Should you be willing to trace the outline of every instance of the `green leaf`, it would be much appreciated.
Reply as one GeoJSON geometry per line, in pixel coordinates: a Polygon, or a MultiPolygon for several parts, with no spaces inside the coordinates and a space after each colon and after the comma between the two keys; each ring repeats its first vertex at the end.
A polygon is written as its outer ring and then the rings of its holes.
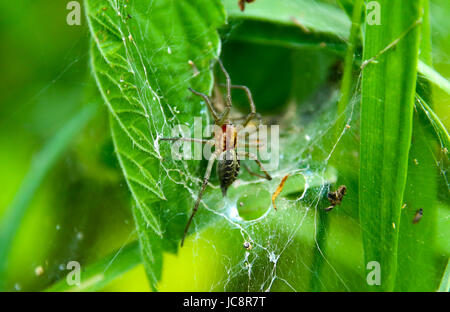
{"type": "Polygon", "coordinates": [[[134,216],[140,243],[140,249],[144,265],[149,281],[150,285],[155,292],[157,289],[157,283],[161,277],[162,262],[162,239],[153,231],[149,231],[146,219],[143,215],[141,210],[137,208],[137,205],[133,205],[133,214],[134,216]]]}
{"type": "Polygon", "coordinates": [[[72,138],[79,132],[94,115],[96,109],[96,105],[88,105],[67,122],[65,126],[52,137],[35,156],[28,172],[22,183],[22,184],[13,201],[7,209],[0,225],[0,237],[2,237],[0,244],[0,282],[5,282],[5,276],[8,262],[9,252],[16,233],[20,226],[22,219],[25,214],[30,202],[44,179],[53,166],[58,160],[70,143],[72,138]]]}
{"type": "Polygon", "coordinates": [[[365,264],[371,261],[378,261],[381,266],[381,285],[369,286],[371,290],[393,291],[397,266],[398,235],[400,220],[400,211],[403,204],[403,194],[405,189],[412,129],[412,120],[417,72],[420,27],[417,27],[420,21],[422,8],[420,1],[399,0],[394,2],[386,0],[379,1],[381,9],[381,25],[366,25],[364,37],[364,46],[362,84],[359,198],[359,213],[363,239],[365,264]]]}
{"type": "Polygon", "coordinates": [[[259,0],[246,7],[245,12],[241,12],[239,8],[234,0],[225,0],[224,3],[230,19],[242,19],[269,22],[287,26],[294,26],[302,28],[305,30],[319,33],[336,35],[340,38],[348,38],[350,29],[350,21],[344,12],[337,7],[326,3],[309,0],[279,0],[275,1],[269,0],[259,0]]]}
{"type": "Polygon", "coordinates": [[[213,84],[213,77],[210,68],[213,59],[218,57],[220,44],[217,28],[224,23],[225,13],[219,0],[172,1],[166,0],[149,2],[140,0],[112,2],[96,0],[86,0],[85,5],[93,42],[91,50],[91,67],[98,86],[111,116],[111,131],[118,160],[136,207],[135,214],[143,256],[150,281],[153,288],[160,275],[161,264],[159,259],[161,250],[152,245],[154,235],[165,241],[164,249],[174,252],[177,248],[191,205],[192,199],[188,185],[191,174],[197,175],[198,162],[189,165],[171,160],[169,144],[158,144],[158,137],[170,137],[172,126],[192,124],[195,116],[206,116],[199,98],[188,91],[188,87],[209,94],[213,84]]]}
{"type": "Polygon", "coordinates": [[[349,35],[350,21],[345,14],[337,7],[325,3],[309,0],[296,1],[290,0],[282,0],[275,2],[268,0],[259,1],[247,6],[244,13],[238,11],[235,0],[225,0],[225,6],[229,15],[230,28],[226,34],[226,37],[236,41],[242,41],[267,45],[273,45],[299,49],[307,48],[331,51],[337,54],[343,54],[345,50],[345,42],[349,35]]]}

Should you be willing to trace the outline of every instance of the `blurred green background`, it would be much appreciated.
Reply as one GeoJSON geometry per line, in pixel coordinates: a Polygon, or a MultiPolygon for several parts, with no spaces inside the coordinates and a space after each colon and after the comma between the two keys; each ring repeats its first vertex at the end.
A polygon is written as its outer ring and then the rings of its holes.
{"type": "MultiPolygon", "coordinates": [[[[88,123],[78,131],[69,146],[44,178],[31,202],[14,241],[5,283],[6,290],[42,290],[66,276],[65,264],[72,260],[80,261],[81,265],[94,262],[136,238],[128,191],[115,159],[105,106],[101,101],[90,75],[88,63],[89,33],[84,15],[79,26],[70,26],[66,24],[67,1],[57,0],[0,1],[0,34],[3,42],[0,51],[0,147],[0,219],[13,201],[37,154],[52,137],[85,106],[96,106],[88,123]]],[[[241,65],[227,58],[227,53],[239,51],[244,59],[259,58],[253,55],[245,56],[248,46],[229,40],[224,40],[224,59],[237,83],[245,82],[253,90],[260,90],[256,99],[262,112],[271,113],[270,103],[276,102],[282,105],[296,80],[288,78],[296,68],[288,61],[293,54],[302,52],[276,47],[253,47],[254,51],[269,56],[264,76],[255,71],[250,74],[261,79],[252,79],[239,70],[241,65]],[[276,83],[280,70],[291,83],[276,83]],[[269,94],[264,93],[264,86],[272,85],[269,94]]],[[[196,253],[191,253],[189,244],[176,255],[166,254],[159,290],[204,290],[210,287],[209,278],[214,279],[215,267],[206,260],[213,246],[197,242],[196,253]],[[195,270],[202,270],[204,274],[196,275],[195,270]],[[213,274],[208,278],[208,270],[213,274]]],[[[450,78],[450,36],[447,19],[450,12],[448,0],[432,0],[431,5],[433,36],[434,67],[446,78],[450,78]]],[[[140,265],[107,286],[103,290],[128,291],[149,291],[144,268],[140,265]]],[[[448,129],[450,125],[450,98],[437,88],[434,94],[434,109],[448,129]]],[[[299,91],[298,98],[307,97],[312,89],[299,91]]],[[[303,75],[312,75],[317,71],[313,69],[303,75]]],[[[448,218],[442,226],[448,228],[448,218]]],[[[309,55],[310,59],[321,56],[309,55]]]]}

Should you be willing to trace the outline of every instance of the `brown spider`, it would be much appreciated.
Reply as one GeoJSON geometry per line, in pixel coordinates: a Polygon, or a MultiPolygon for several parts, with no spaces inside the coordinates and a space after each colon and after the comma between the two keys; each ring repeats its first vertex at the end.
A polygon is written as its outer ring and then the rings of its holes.
{"type": "MultiPolygon", "coordinates": [[[[191,92],[203,98],[214,120],[216,127],[214,138],[206,140],[190,138],[160,138],[160,140],[175,141],[179,140],[209,144],[214,145],[214,152],[209,159],[203,182],[196,201],[191,215],[186,225],[181,242],[182,247],[191,222],[198,209],[199,204],[208,183],[214,162],[217,158],[217,171],[223,196],[225,197],[229,186],[236,180],[240,169],[240,157],[247,157],[255,161],[263,172],[264,176],[254,173],[246,167],[250,174],[256,176],[269,180],[273,179],[271,177],[263,167],[256,155],[242,151],[237,151],[238,145],[241,141],[238,141],[238,130],[229,117],[229,114],[232,106],[231,89],[240,89],[245,91],[249,102],[251,111],[246,117],[242,125],[245,128],[256,115],[256,111],[250,90],[246,86],[236,85],[231,85],[231,80],[221,61],[217,60],[223,73],[226,78],[226,85],[221,84],[219,85],[226,88],[226,96],[225,107],[223,111],[220,115],[216,112],[213,106],[212,101],[208,96],[204,94],[189,88],[191,92]]],[[[250,142],[244,143],[244,147],[252,146],[250,142]]],[[[253,146],[261,146],[259,142],[255,142],[253,146]]]]}

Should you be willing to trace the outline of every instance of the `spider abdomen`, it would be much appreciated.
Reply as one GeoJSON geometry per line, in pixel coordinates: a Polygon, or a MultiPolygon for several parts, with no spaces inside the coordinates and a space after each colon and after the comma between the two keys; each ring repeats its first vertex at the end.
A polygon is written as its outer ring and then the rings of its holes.
{"type": "Polygon", "coordinates": [[[228,149],[221,153],[218,158],[217,167],[217,172],[219,179],[223,196],[226,196],[227,190],[230,185],[236,180],[239,173],[240,167],[240,161],[236,152],[236,150],[232,149],[228,149]]]}

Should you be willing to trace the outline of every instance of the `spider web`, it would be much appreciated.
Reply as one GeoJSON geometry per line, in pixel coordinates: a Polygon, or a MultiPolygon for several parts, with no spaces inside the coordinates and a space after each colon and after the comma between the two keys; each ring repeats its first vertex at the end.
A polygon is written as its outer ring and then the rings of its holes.
{"type": "MultiPolygon", "coordinates": [[[[327,192],[335,189],[339,170],[333,156],[350,155],[355,164],[358,156],[358,114],[359,90],[361,77],[358,78],[354,94],[343,116],[337,116],[335,107],[339,97],[339,89],[333,84],[324,85],[301,107],[293,98],[288,112],[278,120],[282,125],[278,155],[280,159],[278,168],[270,172],[273,178],[270,182],[242,173],[239,179],[230,187],[227,198],[221,198],[217,178],[213,174],[210,184],[191,227],[192,234],[188,237],[186,247],[180,251],[182,261],[193,260],[191,288],[205,290],[242,290],[255,291],[319,289],[324,290],[346,290],[357,289],[366,281],[363,277],[362,246],[358,234],[361,230],[353,215],[349,211],[337,212],[331,217],[336,223],[328,226],[322,211],[328,204],[326,197],[327,192]],[[278,211],[274,211],[270,198],[285,175],[290,175],[285,190],[277,200],[278,211]],[[348,252],[354,256],[352,261],[339,254],[340,240],[344,246],[350,242],[356,249],[348,252]],[[336,226],[340,225],[354,228],[350,233],[336,233],[336,226]],[[343,153],[340,147],[345,140],[352,149],[343,153]],[[346,121],[341,129],[336,129],[340,117],[346,121]],[[245,213],[246,209],[257,211],[250,217],[245,213]],[[244,243],[250,244],[251,248],[243,248],[244,243]],[[209,270],[203,267],[207,261],[209,270]],[[351,271],[342,275],[342,270],[351,271]],[[335,243],[329,243],[331,237],[335,243]]],[[[191,129],[191,136],[195,132],[192,111],[169,101],[167,93],[176,92],[194,79],[196,73],[181,77],[170,77],[171,67],[157,69],[145,56],[148,52],[138,44],[137,38],[145,39],[146,32],[134,33],[125,25],[117,27],[128,58],[119,61],[134,74],[143,85],[134,85],[126,78],[113,82],[118,90],[124,90],[124,84],[138,91],[138,99],[129,99],[134,109],[123,109],[120,113],[143,115],[147,123],[147,132],[128,133],[135,147],[160,160],[158,174],[155,183],[158,189],[148,188],[149,192],[171,196],[167,185],[173,184],[183,188],[191,196],[191,204],[196,200],[203,177],[204,163],[170,159],[170,145],[163,146],[157,139],[169,136],[176,125],[184,125],[191,129]],[[158,74],[161,70],[169,73],[170,86],[158,80],[158,74]]],[[[178,48],[176,41],[170,39],[157,50],[152,52],[155,56],[162,53],[170,54],[178,48]]],[[[150,229],[162,235],[170,230],[170,219],[161,227],[155,227],[151,217],[143,213],[150,229]]],[[[199,99],[192,99],[199,107],[198,113],[206,122],[210,123],[205,103],[201,103],[199,99]]],[[[109,1],[110,5],[119,16],[124,14],[123,8],[126,4],[121,1],[109,1]]],[[[195,64],[203,63],[208,55],[218,53],[212,48],[206,53],[191,61],[195,64]]],[[[147,184],[123,170],[127,179],[145,188],[147,184]]],[[[166,271],[175,269],[166,260],[160,290],[164,290],[166,271]]],[[[147,210],[148,203],[133,196],[140,210],[147,210]]],[[[436,161],[442,175],[447,182],[446,170],[440,161],[436,161]]],[[[147,169],[135,163],[145,179],[147,169]]],[[[348,193],[358,193],[353,180],[348,193]]],[[[199,74],[209,74],[209,68],[200,68],[199,74]]],[[[170,209],[170,198],[168,202],[160,204],[162,208],[170,209]]],[[[154,1],[150,1],[147,13],[151,13],[154,1]]],[[[119,151],[121,155],[131,161],[132,157],[119,151]]],[[[118,109],[110,107],[110,111],[118,113],[118,109]]]]}
{"type": "Polygon", "coordinates": [[[221,254],[225,249],[212,248],[226,271],[225,277],[210,286],[210,290],[227,290],[270,291],[277,282],[276,290],[289,290],[298,291],[311,282],[308,278],[300,281],[289,273],[289,265],[300,266],[302,271],[314,274],[314,260],[309,259],[311,250],[315,250],[327,264],[344,290],[350,289],[346,282],[332,263],[328,259],[317,240],[319,228],[319,209],[324,209],[326,194],[330,189],[330,185],[337,181],[336,171],[330,164],[330,160],[341,139],[351,128],[355,121],[353,120],[356,100],[349,107],[346,126],[341,130],[338,137],[330,146],[329,142],[324,142],[324,138],[335,135],[335,118],[330,111],[335,104],[338,96],[337,90],[333,90],[329,100],[323,108],[323,116],[319,126],[314,121],[300,130],[296,125],[301,124],[297,115],[291,122],[294,126],[289,130],[282,129],[283,134],[280,140],[280,167],[270,173],[274,179],[270,182],[246,176],[237,181],[224,201],[213,206],[205,204],[202,208],[223,218],[221,228],[212,235],[213,239],[209,239],[200,231],[195,231],[193,240],[194,254],[197,244],[217,245],[214,240],[228,232],[236,232],[231,240],[235,246],[227,246],[235,251],[228,254],[221,254]],[[263,206],[262,215],[252,220],[244,220],[239,212],[245,204],[241,201],[248,196],[248,191],[254,191],[265,200],[255,204],[263,206]],[[289,175],[285,188],[290,190],[276,199],[277,211],[273,208],[269,195],[273,194],[281,180],[285,175],[289,175]],[[295,146],[296,152],[284,151],[285,146],[295,146]],[[242,247],[245,241],[252,245],[249,251],[242,247]],[[319,160],[314,160],[312,155],[316,150],[320,155],[319,160]],[[251,185],[254,188],[244,188],[251,185]]]}

